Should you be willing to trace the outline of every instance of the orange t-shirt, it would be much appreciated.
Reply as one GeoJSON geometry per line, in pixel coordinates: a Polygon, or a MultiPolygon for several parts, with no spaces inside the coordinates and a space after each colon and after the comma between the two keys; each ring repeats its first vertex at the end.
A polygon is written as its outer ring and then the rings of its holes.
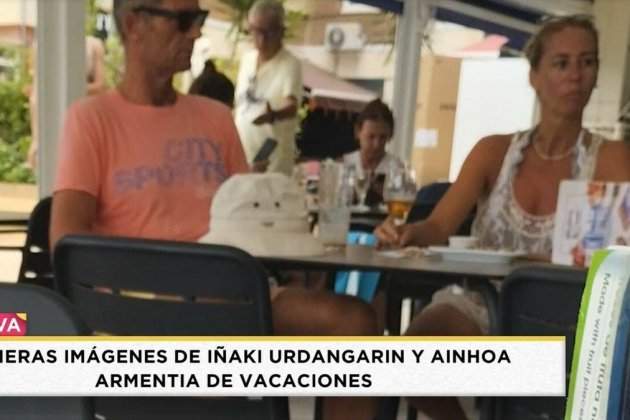
{"type": "Polygon", "coordinates": [[[94,232],[106,235],[189,241],[195,241],[208,231],[211,201],[218,186],[232,174],[249,171],[230,110],[218,102],[203,97],[178,95],[175,105],[158,107],[133,104],[126,100],[115,90],[105,94],[82,99],[71,106],[66,116],[60,147],[55,191],[74,190],[89,193],[97,199],[97,211],[94,232]]]}

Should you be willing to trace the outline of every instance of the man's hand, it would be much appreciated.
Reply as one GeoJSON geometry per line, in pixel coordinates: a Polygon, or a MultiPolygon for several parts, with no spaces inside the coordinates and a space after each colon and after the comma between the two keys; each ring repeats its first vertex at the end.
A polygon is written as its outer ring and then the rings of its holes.
{"type": "Polygon", "coordinates": [[[262,114],[255,118],[252,122],[255,125],[272,124],[275,120],[275,114],[270,105],[269,102],[266,102],[266,111],[262,114]]]}

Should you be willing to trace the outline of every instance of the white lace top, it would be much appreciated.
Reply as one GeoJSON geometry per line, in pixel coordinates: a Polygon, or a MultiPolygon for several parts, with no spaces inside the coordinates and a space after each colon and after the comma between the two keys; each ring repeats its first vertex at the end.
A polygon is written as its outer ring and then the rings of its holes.
{"type": "MultiPolygon", "coordinates": [[[[472,235],[478,237],[481,248],[520,250],[533,254],[551,255],[554,218],[555,214],[541,215],[535,215],[527,212],[520,206],[515,197],[513,183],[514,177],[523,158],[523,152],[530,143],[532,130],[515,134],[506,153],[500,173],[490,194],[478,203],[476,216],[472,228],[472,235]]],[[[598,150],[603,140],[600,136],[593,136],[588,149],[582,142],[578,142],[573,152],[573,162],[572,179],[588,180],[592,179],[597,161],[598,150]]]]}

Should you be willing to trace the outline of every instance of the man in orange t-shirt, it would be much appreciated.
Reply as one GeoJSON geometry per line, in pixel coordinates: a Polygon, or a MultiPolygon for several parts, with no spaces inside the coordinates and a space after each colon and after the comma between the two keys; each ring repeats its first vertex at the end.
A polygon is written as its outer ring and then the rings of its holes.
{"type": "Polygon", "coordinates": [[[177,93],[172,86],[173,74],[189,68],[191,52],[207,12],[200,10],[196,0],[164,2],[174,4],[172,9],[153,7],[161,2],[129,0],[119,3],[118,16],[126,54],[125,73],[119,86],[110,92],[81,99],[70,107],[66,116],[60,149],[51,223],[51,240],[53,244],[63,235],[69,233],[90,233],[188,241],[196,241],[208,231],[211,200],[218,186],[232,174],[249,171],[229,108],[216,101],[177,93]]]}
{"type": "MultiPolygon", "coordinates": [[[[114,0],[114,14],[125,49],[125,71],[122,82],[114,91],[80,100],[69,109],[66,117],[60,149],[51,220],[51,250],[61,237],[68,234],[87,233],[187,241],[196,241],[208,231],[209,211],[214,193],[220,184],[231,175],[249,170],[229,108],[218,102],[202,97],[177,94],[172,85],[173,74],[189,68],[194,40],[201,35],[200,29],[207,13],[199,9],[198,0],[114,0]]],[[[296,288],[274,288],[271,293],[274,330],[278,335],[375,335],[377,331],[374,315],[368,305],[355,298],[296,288]]],[[[374,399],[326,398],[323,405],[323,419],[330,420],[352,418],[361,420],[374,418],[374,399]]]]}

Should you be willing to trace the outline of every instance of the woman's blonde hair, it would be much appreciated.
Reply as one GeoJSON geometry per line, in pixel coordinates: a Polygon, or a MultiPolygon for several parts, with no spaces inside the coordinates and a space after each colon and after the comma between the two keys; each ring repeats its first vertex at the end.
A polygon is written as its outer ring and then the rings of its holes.
{"type": "Polygon", "coordinates": [[[544,51],[545,45],[551,36],[560,31],[568,27],[580,28],[585,30],[593,36],[598,54],[598,46],[599,34],[590,16],[582,15],[569,15],[571,16],[554,17],[544,22],[537,32],[530,39],[525,47],[524,52],[530,64],[531,68],[537,69],[544,51]]]}

